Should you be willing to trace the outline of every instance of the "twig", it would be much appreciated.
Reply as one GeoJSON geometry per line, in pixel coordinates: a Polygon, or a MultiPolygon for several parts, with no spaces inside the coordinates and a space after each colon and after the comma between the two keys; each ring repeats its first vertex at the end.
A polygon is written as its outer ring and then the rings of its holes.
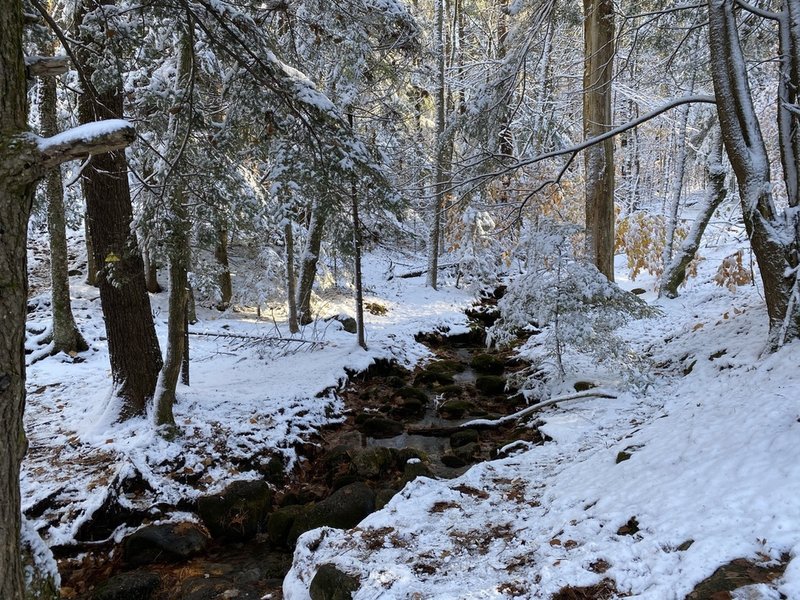
{"type": "Polygon", "coordinates": [[[518,420],[540,409],[560,402],[583,399],[592,397],[616,399],[617,395],[601,390],[587,390],[585,391],[559,396],[540,402],[510,415],[504,416],[497,420],[477,419],[461,424],[459,428],[466,428],[478,426],[483,427],[493,427],[500,426],[509,422],[518,420]]]}
{"type": "Polygon", "coordinates": [[[219,337],[226,338],[250,340],[258,342],[291,343],[317,345],[322,346],[326,343],[316,340],[263,336],[254,336],[250,335],[216,332],[198,332],[190,331],[189,335],[219,338],[219,337]]]}

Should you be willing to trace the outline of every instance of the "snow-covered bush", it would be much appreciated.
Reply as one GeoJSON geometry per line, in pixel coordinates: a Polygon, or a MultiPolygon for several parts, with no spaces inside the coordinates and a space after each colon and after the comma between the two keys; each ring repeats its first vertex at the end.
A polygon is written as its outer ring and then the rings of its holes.
{"type": "Polygon", "coordinates": [[[522,381],[515,382],[534,395],[545,393],[548,384],[564,381],[568,371],[574,371],[584,365],[603,363],[626,381],[635,382],[640,374],[640,358],[633,353],[625,342],[614,331],[631,319],[653,316],[659,312],[640,299],[609,282],[594,266],[576,259],[570,240],[578,227],[542,220],[534,228],[526,232],[523,241],[527,255],[527,270],[510,283],[506,295],[498,304],[502,316],[489,331],[490,342],[500,346],[511,345],[523,332],[531,333],[530,339],[519,350],[520,354],[532,360],[533,368],[521,375],[522,381]]]}

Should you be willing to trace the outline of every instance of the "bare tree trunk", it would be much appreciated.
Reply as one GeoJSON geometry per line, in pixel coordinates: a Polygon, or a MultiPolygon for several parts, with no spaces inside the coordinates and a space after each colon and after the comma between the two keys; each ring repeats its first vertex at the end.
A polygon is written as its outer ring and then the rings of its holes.
{"type": "Polygon", "coordinates": [[[703,234],[711,218],[719,205],[723,202],[727,195],[725,184],[728,171],[723,165],[722,146],[721,136],[717,133],[714,137],[711,151],[708,157],[706,168],[708,183],[706,194],[692,227],[682,245],[672,257],[671,261],[666,267],[662,276],[659,291],[659,297],[678,298],[678,288],[684,281],[686,277],[686,269],[696,254],[703,234]]]}
{"type": "MultiPolygon", "coordinates": [[[[162,361],[145,283],[142,258],[136,238],[131,229],[132,211],[127,162],[124,151],[94,156],[84,171],[82,182],[95,260],[99,267],[98,281],[108,343],[115,394],[124,401],[119,417],[123,420],[144,413],[147,401],[153,397],[162,361]]],[[[79,97],[78,106],[80,123],[86,124],[105,119],[120,119],[123,113],[121,82],[117,77],[115,84],[102,90],[85,90],[79,97]]],[[[84,59],[93,41],[78,27],[88,12],[102,9],[103,5],[95,0],[84,0],[76,18],[79,39],[85,44],[81,51],[84,59]]],[[[88,70],[89,61],[84,61],[84,71],[88,70]]]]}
{"type": "MultiPolygon", "coordinates": [[[[355,297],[356,311],[357,335],[358,345],[367,350],[365,334],[363,302],[362,260],[362,245],[363,241],[359,213],[357,187],[358,186],[354,175],[351,180],[351,194],[353,226],[354,258],[355,297]]],[[[350,127],[354,129],[354,118],[351,112],[348,116],[350,127]]]]}
{"type": "Polygon", "coordinates": [[[84,212],[84,228],[85,244],[87,256],[87,267],[86,284],[94,287],[98,287],[97,278],[97,272],[98,270],[93,247],[88,214],[84,212]]]}
{"type": "Polygon", "coordinates": [[[441,224],[447,179],[445,164],[445,146],[446,108],[446,69],[444,0],[438,0],[436,7],[436,48],[438,64],[437,71],[437,80],[436,108],[437,112],[436,123],[436,153],[434,171],[434,190],[431,217],[431,222],[428,245],[428,262],[427,285],[434,289],[438,289],[438,263],[441,246],[441,224]]]}
{"type": "MultiPolygon", "coordinates": [[[[88,351],[88,345],[78,329],[71,308],[68,257],[62,175],[60,167],[50,170],[44,181],[44,190],[48,207],[48,229],[50,245],[51,301],[53,313],[53,355],[61,352],[70,353],[88,351]]],[[[41,133],[45,138],[58,134],[57,115],[56,80],[52,76],[39,79],[40,101],[40,117],[41,133]]],[[[40,49],[41,55],[48,56],[54,54],[54,45],[51,41],[40,49]]]]}
{"type": "Polygon", "coordinates": [[[146,283],[146,288],[149,293],[161,293],[163,289],[158,280],[158,268],[154,260],[152,260],[151,253],[145,248],[142,252],[146,283]]]}
{"type": "Polygon", "coordinates": [[[312,205],[308,229],[308,235],[301,263],[297,301],[298,312],[300,323],[304,325],[312,323],[311,298],[313,286],[316,276],[317,265],[320,254],[325,221],[324,208],[319,201],[315,201],[312,205]]]}
{"type": "Polygon", "coordinates": [[[296,280],[294,264],[294,239],[292,222],[287,218],[284,228],[286,255],[287,293],[288,301],[289,323],[289,329],[291,333],[295,333],[299,332],[296,290],[296,280]]]}
{"type": "Polygon", "coordinates": [[[221,268],[218,278],[218,282],[220,294],[220,301],[217,305],[218,310],[223,311],[230,307],[233,294],[232,283],[228,253],[228,231],[227,226],[223,223],[217,228],[217,242],[215,248],[215,258],[218,264],[221,268]]]}
{"type": "Polygon", "coordinates": [[[717,110],[726,151],[737,179],[745,224],[760,271],[769,320],[768,346],[774,350],[786,341],[800,337],[800,303],[798,299],[797,214],[788,220],[777,214],[771,195],[769,160],[753,103],[746,70],[741,67],[745,64],[734,12],[735,0],[709,0],[709,36],[711,59],[711,70],[717,102],[717,110]]]}
{"type": "MultiPolygon", "coordinates": [[[[584,93],[583,112],[584,134],[587,139],[604,133],[612,127],[612,113],[611,109],[614,48],[614,10],[612,0],[584,0],[584,93]]],[[[609,139],[587,149],[585,153],[585,206],[587,259],[595,265],[610,281],[614,281],[614,179],[613,140],[609,139]]]]}

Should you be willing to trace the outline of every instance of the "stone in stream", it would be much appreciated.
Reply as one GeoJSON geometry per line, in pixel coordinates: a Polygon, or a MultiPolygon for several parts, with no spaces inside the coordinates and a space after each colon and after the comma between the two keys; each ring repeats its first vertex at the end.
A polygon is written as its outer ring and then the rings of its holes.
{"type": "Polygon", "coordinates": [[[344,487],[336,491],[332,495],[316,504],[309,507],[296,517],[288,535],[288,543],[293,545],[302,533],[318,527],[327,526],[342,529],[348,529],[353,527],[375,510],[375,494],[365,483],[357,482],[344,487]]]}
{"type": "Polygon", "coordinates": [[[397,436],[403,432],[404,427],[401,422],[386,418],[380,417],[369,417],[360,424],[360,430],[369,437],[378,438],[388,438],[397,436]]]}
{"type": "Polygon", "coordinates": [[[403,474],[401,478],[401,484],[404,485],[409,482],[412,481],[418,477],[424,477],[433,478],[434,476],[430,468],[428,463],[419,459],[409,459],[405,465],[403,470],[403,474]]]}
{"type": "Polygon", "coordinates": [[[502,395],[505,391],[506,381],[503,377],[496,375],[482,375],[477,378],[475,383],[477,390],[486,395],[502,395]]]}
{"type": "Polygon", "coordinates": [[[235,540],[242,540],[254,537],[265,525],[271,508],[273,493],[266,481],[246,480],[232,482],[222,493],[200,497],[197,504],[197,512],[213,536],[235,540]]]}
{"type": "Polygon", "coordinates": [[[311,600],[350,600],[352,596],[360,587],[360,580],[356,577],[347,574],[340,570],[333,564],[327,563],[320,566],[310,584],[309,593],[311,600]]]}
{"type": "Polygon", "coordinates": [[[444,401],[439,407],[438,412],[441,417],[445,419],[459,419],[467,413],[473,412],[476,406],[471,402],[465,400],[453,399],[444,401]]]}
{"type": "Polygon", "coordinates": [[[201,553],[206,549],[210,541],[208,534],[199,524],[190,522],[179,522],[144,526],[125,538],[122,543],[124,561],[130,565],[141,565],[155,563],[181,561],[201,553]]]}
{"type": "Polygon", "coordinates": [[[287,546],[287,540],[291,529],[294,524],[296,518],[306,510],[304,506],[300,505],[289,505],[277,509],[270,514],[267,526],[267,534],[270,541],[275,547],[283,547],[287,546]]]}
{"type": "Polygon", "coordinates": [[[478,373],[490,375],[501,375],[505,369],[505,365],[503,359],[494,355],[488,354],[476,354],[471,361],[471,367],[478,373]]]}
{"type": "Polygon", "coordinates": [[[141,570],[136,570],[115,575],[95,589],[91,596],[91,600],[150,600],[153,596],[161,581],[160,576],[152,572],[141,570]]]}
{"type": "Polygon", "coordinates": [[[477,430],[473,429],[464,429],[453,433],[450,437],[450,444],[451,448],[456,448],[471,443],[475,443],[479,441],[479,434],[477,430]]]}
{"type": "Polygon", "coordinates": [[[470,464],[476,461],[477,456],[480,454],[480,447],[478,443],[470,442],[453,449],[452,453],[466,464],[470,464]]]}
{"type": "Polygon", "coordinates": [[[397,450],[378,446],[368,448],[355,450],[351,451],[352,461],[352,467],[357,475],[367,479],[372,479],[377,478],[386,474],[390,471],[396,462],[397,454],[397,450]]]}
{"type": "Polygon", "coordinates": [[[428,370],[423,370],[415,376],[414,383],[415,385],[440,386],[454,384],[455,380],[452,374],[428,370]]]}

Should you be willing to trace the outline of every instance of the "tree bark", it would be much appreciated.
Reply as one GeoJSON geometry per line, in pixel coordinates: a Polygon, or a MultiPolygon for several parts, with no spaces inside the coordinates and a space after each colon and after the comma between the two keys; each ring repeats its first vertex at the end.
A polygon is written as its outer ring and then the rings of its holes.
{"type": "Polygon", "coordinates": [[[221,270],[218,276],[218,282],[220,294],[220,300],[217,306],[218,310],[223,311],[230,307],[233,293],[228,253],[228,230],[226,224],[221,224],[217,230],[217,242],[215,248],[215,258],[221,270]]]}
{"type": "Polygon", "coordinates": [[[87,267],[86,284],[97,288],[97,265],[95,258],[89,224],[89,220],[88,215],[84,211],[84,231],[87,260],[86,269],[87,267]]]}
{"type": "Polygon", "coordinates": [[[158,268],[155,261],[152,259],[151,254],[146,248],[142,252],[146,283],[146,288],[149,293],[161,293],[163,289],[158,280],[158,268]]]}
{"type": "Polygon", "coordinates": [[[294,239],[292,221],[287,217],[284,229],[286,256],[287,293],[288,301],[289,323],[289,329],[291,333],[295,333],[299,332],[296,289],[296,280],[294,264],[294,239]]]}
{"type": "MultiPolygon", "coordinates": [[[[62,176],[60,167],[51,169],[44,181],[44,191],[48,208],[48,229],[50,246],[51,300],[53,315],[52,319],[53,329],[53,354],[88,351],[88,345],[78,329],[71,309],[68,258],[62,176]]],[[[40,100],[39,104],[41,133],[45,138],[58,134],[57,114],[56,80],[52,77],[39,79],[40,100]]],[[[54,44],[48,43],[41,48],[42,54],[51,54],[54,50],[54,44]]]]}
{"type": "Polygon", "coordinates": [[[297,300],[298,314],[300,324],[305,325],[311,323],[313,319],[311,308],[311,296],[316,275],[317,266],[320,254],[325,222],[325,215],[324,208],[319,201],[313,201],[309,223],[307,240],[301,262],[297,300]]]}
{"type": "MultiPolygon", "coordinates": [[[[365,335],[363,298],[362,261],[362,246],[363,240],[359,215],[357,184],[354,174],[351,180],[351,193],[354,249],[355,308],[356,308],[357,337],[358,345],[367,350],[365,335]]],[[[348,116],[350,127],[354,129],[354,118],[352,112],[348,116]]]]}
{"type": "MultiPolygon", "coordinates": [[[[612,115],[611,107],[614,48],[614,12],[612,0],[584,0],[584,80],[583,113],[584,135],[588,140],[611,129],[612,115]]],[[[607,139],[603,143],[594,145],[587,149],[585,156],[585,188],[586,250],[587,257],[610,281],[614,281],[614,180],[613,139],[607,139]]]]}
{"type": "Polygon", "coordinates": [[[769,320],[768,348],[775,349],[786,341],[800,337],[800,304],[798,300],[797,245],[797,215],[787,218],[777,214],[771,194],[769,160],[752,99],[734,12],[735,0],[709,0],[709,38],[712,75],[717,102],[717,109],[725,148],[737,180],[745,225],[760,271],[769,320]]]}
{"type": "MultiPolygon", "coordinates": [[[[98,267],[98,283],[106,330],[115,394],[123,400],[119,416],[122,420],[144,413],[146,404],[153,396],[162,362],[145,282],[142,259],[137,240],[131,229],[132,211],[127,162],[124,151],[118,151],[93,157],[83,174],[82,187],[87,206],[87,215],[95,260],[98,267]]],[[[105,119],[121,118],[123,111],[120,77],[108,77],[114,81],[104,89],[90,91],[86,89],[79,97],[78,106],[80,123],[86,124],[105,119]]],[[[95,0],[85,0],[79,9],[76,21],[79,25],[89,10],[101,10],[103,5],[95,0]]],[[[87,53],[94,40],[85,38],[90,35],[79,29],[77,34],[83,43],[82,53],[87,53]]],[[[91,77],[88,67],[91,61],[84,60],[84,71],[91,77]]]]}
{"type": "Polygon", "coordinates": [[[717,133],[714,137],[712,149],[708,157],[706,168],[708,183],[706,195],[699,210],[694,223],[686,238],[672,257],[671,262],[666,266],[662,276],[659,291],[659,297],[678,298],[678,289],[685,280],[686,276],[686,269],[699,249],[701,238],[710,220],[717,208],[727,196],[725,182],[728,172],[722,162],[722,144],[721,137],[717,133]]]}

